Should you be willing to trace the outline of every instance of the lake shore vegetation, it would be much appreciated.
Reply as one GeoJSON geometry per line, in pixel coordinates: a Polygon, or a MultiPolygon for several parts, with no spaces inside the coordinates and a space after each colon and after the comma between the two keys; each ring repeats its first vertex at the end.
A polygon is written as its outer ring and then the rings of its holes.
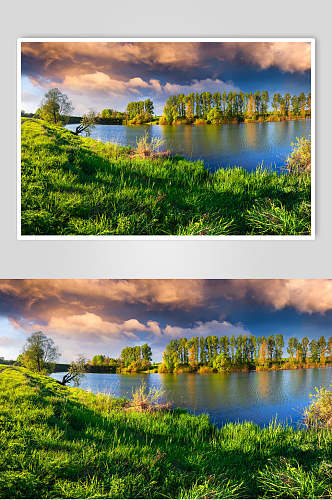
{"type": "MultiPolygon", "coordinates": [[[[132,101],[128,103],[125,111],[119,111],[108,107],[96,114],[96,123],[101,124],[136,125],[149,124],[172,125],[181,125],[185,124],[194,125],[221,125],[225,123],[247,123],[305,119],[311,117],[311,93],[297,95],[274,93],[271,102],[268,90],[249,92],[209,92],[205,91],[187,94],[175,94],[169,96],[163,108],[162,116],[156,116],[154,112],[154,105],[151,99],[132,101]]],[[[53,88],[46,93],[35,115],[22,112],[22,116],[39,117],[54,124],[62,123],[80,123],[82,117],[69,118],[73,109],[69,98],[57,88],[53,88]]]]}
{"type": "Polygon", "coordinates": [[[187,95],[181,94],[171,95],[168,99],[164,107],[163,114],[159,121],[160,124],[189,124],[202,125],[207,124],[220,125],[224,123],[243,123],[288,120],[311,118],[311,94],[306,95],[302,92],[299,96],[287,93],[283,96],[279,93],[274,93],[271,103],[271,110],[269,106],[270,99],[268,91],[245,92],[212,93],[210,92],[192,93],[187,95]]]}
{"type": "Polygon", "coordinates": [[[259,336],[236,335],[219,337],[213,336],[171,339],[164,351],[162,363],[152,363],[152,351],[147,343],[142,346],[128,347],[123,349],[119,358],[111,358],[106,355],[96,355],[88,363],[87,371],[97,367],[97,371],[124,373],[146,372],[151,373],[196,373],[201,374],[217,372],[222,373],[241,371],[253,371],[308,368],[332,366],[332,336],[327,339],[323,336],[316,340],[316,339],[290,337],[286,345],[282,334],[277,335],[259,336]]]}
{"type": "Polygon", "coordinates": [[[322,427],[296,428],[271,422],[270,426],[260,427],[250,422],[225,424],[218,428],[211,424],[207,415],[195,416],[181,410],[142,411],[134,408],[128,412],[128,401],[64,386],[55,380],[24,368],[0,365],[0,444],[2,452],[0,458],[0,498],[328,498],[332,495],[331,484],[330,455],[332,435],[329,429],[322,427]]]}
{"type": "Polygon", "coordinates": [[[201,161],[189,161],[181,157],[165,154],[141,155],[130,148],[77,136],[62,127],[37,118],[22,118],[21,149],[21,235],[259,235],[308,235],[311,231],[311,185],[310,172],[295,172],[286,170],[281,173],[259,169],[252,173],[238,167],[210,172],[201,161]]]}

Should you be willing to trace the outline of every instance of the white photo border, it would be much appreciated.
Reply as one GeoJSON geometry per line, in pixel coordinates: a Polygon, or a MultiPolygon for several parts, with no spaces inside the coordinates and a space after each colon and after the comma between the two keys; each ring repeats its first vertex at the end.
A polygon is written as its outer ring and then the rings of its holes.
{"type": "Polygon", "coordinates": [[[90,37],[80,38],[76,37],[56,38],[39,37],[35,38],[17,38],[17,216],[17,240],[87,240],[91,241],[140,240],[184,240],[195,241],[250,240],[315,240],[316,230],[316,213],[315,180],[316,175],[315,126],[316,112],[315,77],[316,73],[315,62],[315,45],[316,39],[312,37],[268,37],[239,37],[233,38],[229,37],[221,38],[206,37],[154,38],[135,37],[97,38],[90,37]],[[311,235],[305,235],[200,235],[191,236],[167,235],[44,235],[21,235],[21,92],[21,44],[26,42],[99,42],[216,42],[306,42],[311,44],[311,235]]]}

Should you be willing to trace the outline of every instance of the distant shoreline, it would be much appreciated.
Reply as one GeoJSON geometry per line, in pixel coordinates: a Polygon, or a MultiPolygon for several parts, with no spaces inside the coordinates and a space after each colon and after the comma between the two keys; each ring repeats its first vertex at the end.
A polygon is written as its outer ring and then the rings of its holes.
{"type": "MultiPolygon", "coordinates": [[[[232,369],[228,371],[218,372],[211,369],[205,372],[195,371],[181,371],[181,370],[173,372],[158,372],[158,369],[154,369],[138,371],[113,371],[107,370],[102,367],[96,367],[90,366],[86,372],[86,374],[92,373],[101,374],[133,375],[144,374],[144,375],[153,374],[157,373],[161,375],[165,374],[180,375],[178,374],[201,375],[220,374],[243,373],[253,373],[264,372],[281,371],[320,368],[332,368],[332,363],[328,363],[324,365],[321,364],[301,366],[290,366],[288,365],[284,367],[274,368],[245,369],[244,368],[232,369]]],[[[62,373],[61,367],[66,365],[59,364],[55,369],[53,373],[62,373]]]]}
{"type": "MultiPolygon", "coordinates": [[[[95,125],[107,125],[128,126],[132,127],[157,125],[162,126],[201,126],[208,126],[219,127],[223,125],[234,124],[263,123],[271,123],[289,121],[310,120],[311,116],[306,117],[280,117],[264,119],[249,119],[239,120],[235,119],[231,120],[225,120],[218,124],[208,123],[210,122],[202,123],[195,123],[176,122],[172,124],[160,124],[159,121],[155,121],[139,124],[116,123],[103,121],[97,121],[95,125]]],[[[69,121],[67,125],[79,124],[80,120],[75,121],[69,121]]]]}

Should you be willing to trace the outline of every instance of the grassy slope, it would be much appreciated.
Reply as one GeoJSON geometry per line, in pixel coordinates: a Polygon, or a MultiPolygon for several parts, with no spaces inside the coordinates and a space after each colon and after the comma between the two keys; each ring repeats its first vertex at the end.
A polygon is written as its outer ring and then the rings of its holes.
{"type": "Polygon", "coordinates": [[[151,414],[122,411],[123,401],[62,386],[50,378],[34,374],[22,368],[0,366],[0,498],[161,498],[166,497],[181,498],[254,498],[258,497],[309,498],[327,497],[332,491],[328,489],[329,469],[327,465],[332,442],[331,433],[299,430],[281,426],[262,429],[250,423],[238,425],[230,423],[218,430],[210,424],[206,416],[192,416],[182,411],[151,414]]]}
{"type": "Polygon", "coordinates": [[[190,162],[180,158],[152,160],[148,159],[132,159],[128,157],[128,148],[117,147],[87,138],[76,137],[67,130],[30,119],[22,119],[22,234],[79,234],[83,235],[104,234],[182,234],[308,234],[310,230],[310,176],[282,175],[262,173],[249,173],[239,168],[228,170],[222,169],[213,174],[208,172],[201,162],[190,162]]]}

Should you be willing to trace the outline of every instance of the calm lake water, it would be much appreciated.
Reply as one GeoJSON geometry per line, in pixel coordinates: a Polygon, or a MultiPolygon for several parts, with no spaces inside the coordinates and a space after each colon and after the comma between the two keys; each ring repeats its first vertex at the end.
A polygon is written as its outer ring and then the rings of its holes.
{"type": "MultiPolygon", "coordinates": [[[[147,131],[150,138],[157,137],[165,141],[162,149],[169,151],[173,154],[177,154],[193,160],[201,159],[209,169],[213,170],[223,167],[240,166],[251,171],[256,169],[263,161],[264,168],[275,168],[279,171],[285,164],[285,160],[291,149],[290,143],[295,141],[296,137],[309,136],[311,132],[311,120],[301,120],[264,123],[230,124],[219,126],[192,126],[188,125],[170,126],[162,126],[158,125],[146,126],[98,125],[92,132],[91,137],[105,142],[109,142],[136,147],[136,140],[144,136],[147,131]]],[[[74,130],[77,125],[67,125],[69,129],[74,130]]]]}
{"type": "MultiPolygon", "coordinates": [[[[135,374],[131,375],[90,373],[85,376],[81,383],[81,388],[97,393],[102,392],[118,397],[131,398],[132,392],[144,382],[148,389],[151,387],[163,390],[163,401],[171,403],[173,407],[184,408],[195,414],[208,413],[212,421],[218,425],[223,423],[250,420],[262,426],[267,424],[276,417],[279,422],[288,422],[297,425],[301,417],[299,411],[308,405],[310,393],[314,392],[314,387],[327,386],[331,383],[332,368],[313,368],[315,369],[241,373],[200,375],[192,374],[135,374]]],[[[62,379],[63,374],[55,372],[52,376],[58,380],[62,379]]]]}

